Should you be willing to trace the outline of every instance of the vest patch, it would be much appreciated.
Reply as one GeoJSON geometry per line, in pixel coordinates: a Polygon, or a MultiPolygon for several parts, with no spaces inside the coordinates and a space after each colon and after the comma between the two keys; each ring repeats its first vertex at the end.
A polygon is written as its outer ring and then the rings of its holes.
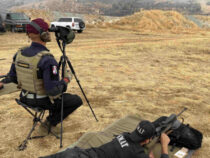
{"type": "Polygon", "coordinates": [[[120,144],[122,148],[127,147],[129,146],[128,142],[126,140],[123,135],[120,135],[116,137],[120,144]]]}
{"type": "Polygon", "coordinates": [[[58,66],[52,66],[52,71],[53,75],[57,75],[58,74],[57,67],[58,66]]]}
{"type": "Polygon", "coordinates": [[[29,64],[21,62],[17,62],[17,65],[24,68],[29,68],[31,66],[29,64]]]}

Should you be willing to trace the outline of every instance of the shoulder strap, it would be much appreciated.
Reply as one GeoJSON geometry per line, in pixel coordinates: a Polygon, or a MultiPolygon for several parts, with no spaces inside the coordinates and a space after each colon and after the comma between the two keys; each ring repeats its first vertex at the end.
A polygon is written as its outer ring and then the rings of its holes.
{"type": "Polygon", "coordinates": [[[24,49],[28,48],[28,46],[24,46],[24,47],[19,48],[18,52],[22,52],[24,49]]]}
{"type": "Polygon", "coordinates": [[[16,54],[16,58],[15,61],[17,59],[19,54],[25,49],[29,47],[28,46],[24,46],[24,47],[19,48],[16,54]]]}
{"type": "Polygon", "coordinates": [[[52,56],[54,56],[48,51],[42,51],[38,53],[37,56],[38,57],[42,57],[47,55],[52,56]]]}

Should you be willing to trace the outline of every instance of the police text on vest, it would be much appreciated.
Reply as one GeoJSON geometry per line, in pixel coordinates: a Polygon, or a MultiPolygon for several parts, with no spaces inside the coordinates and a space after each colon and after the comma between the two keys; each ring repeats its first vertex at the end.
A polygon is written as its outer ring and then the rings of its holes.
{"type": "Polygon", "coordinates": [[[118,140],[122,148],[127,147],[129,146],[128,142],[126,140],[123,135],[119,135],[118,137],[117,135],[117,140],[118,140]]]}

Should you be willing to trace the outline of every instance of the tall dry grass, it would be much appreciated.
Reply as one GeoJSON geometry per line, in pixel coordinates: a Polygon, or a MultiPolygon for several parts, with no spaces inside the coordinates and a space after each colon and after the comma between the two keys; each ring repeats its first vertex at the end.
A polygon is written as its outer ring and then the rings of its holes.
{"type": "MultiPolygon", "coordinates": [[[[210,87],[210,63],[209,32],[205,32],[193,34],[144,34],[139,32],[111,29],[98,29],[92,28],[85,31],[81,34],[76,34],[76,38],[72,44],[67,46],[67,53],[73,65],[77,75],[100,122],[96,123],[84,99],[84,105],[77,110],[64,121],[64,136],[63,145],[66,147],[76,141],[85,132],[102,130],[109,124],[116,120],[129,114],[139,115],[146,119],[153,120],[163,115],[168,115],[179,112],[185,107],[189,108],[183,115],[185,122],[204,133],[203,147],[196,152],[193,158],[207,158],[210,154],[209,147],[210,149],[210,105],[210,87]]],[[[0,157],[5,158],[22,158],[28,157],[33,158],[53,153],[59,150],[59,141],[52,136],[48,136],[42,139],[29,141],[27,149],[21,152],[17,151],[17,147],[26,136],[32,124],[32,119],[26,111],[15,103],[14,99],[18,97],[18,93],[0,96],[0,133],[1,137],[0,142],[0,157]]],[[[8,33],[0,36],[0,58],[7,58],[1,62],[0,74],[8,72],[13,54],[21,47],[29,44],[24,34],[17,34],[8,33]]],[[[61,54],[55,40],[47,45],[58,61],[61,54]]],[[[82,95],[74,79],[68,88],[68,92],[82,95]]],[[[35,134],[40,134],[38,126],[35,134]]]]}

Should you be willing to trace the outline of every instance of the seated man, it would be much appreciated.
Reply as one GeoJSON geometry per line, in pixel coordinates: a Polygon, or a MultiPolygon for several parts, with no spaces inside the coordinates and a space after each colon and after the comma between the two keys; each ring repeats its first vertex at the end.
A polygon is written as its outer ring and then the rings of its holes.
{"type": "MultiPolygon", "coordinates": [[[[61,98],[61,94],[67,90],[67,85],[70,81],[71,77],[69,75],[66,70],[63,80],[59,80],[59,75],[58,64],[53,56],[46,47],[46,43],[51,41],[50,33],[48,31],[48,24],[42,19],[39,18],[34,20],[26,26],[26,30],[28,37],[32,40],[31,46],[20,49],[15,55],[13,59],[13,63],[7,78],[2,81],[8,83],[8,79],[12,82],[16,83],[21,90],[20,97],[20,101],[28,105],[42,108],[51,110],[51,115],[47,116],[46,124],[49,125],[56,126],[61,120],[61,106],[62,102],[61,98]],[[37,24],[40,30],[36,28],[37,24]]],[[[63,96],[63,119],[64,119],[75,110],[82,105],[82,101],[80,97],[76,95],[65,93],[63,96]]],[[[0,87],[2,87],[4,83],[0,83],[0,87]]]]}
{"type": "MultiPolygon", "coordinates": [[[[155,128],[154,124],[150,122],[145,120],[146,121],[141,121],[135,130],[131,133],[124,133],[118,136],[108,143],[96,148],[82,149],[77,147],[70,149],[68,149],[64,151],[51,156],[43,157],[41,158],[154,158],[152,151],[150,154],[146,154],[144,150],[144,146],[150,142],[155,133],[155,128]]],[[[160,139],[162,148],[162,153],[161,158],[169,158],[168,155],[168,145],[170,141],[169,137],[165,134],[162,134],[160,139]]]]}

